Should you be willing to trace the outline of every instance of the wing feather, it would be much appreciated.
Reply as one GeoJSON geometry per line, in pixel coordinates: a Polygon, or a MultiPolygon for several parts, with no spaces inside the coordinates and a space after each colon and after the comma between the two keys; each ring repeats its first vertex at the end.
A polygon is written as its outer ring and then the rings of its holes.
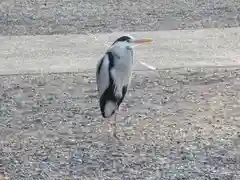
{"type": "Polygon", "coordinates": [[[111,52],[107,52],[105,56],[100,60],[97,66],[97,82],[98,90],[100,97],[100,107],[102,115],[104,118],[112,116],[119,107],[123,100],[127,91],[129,79],[128,74],[127,74],[120,70],[122,69],[118,69],[115,67],[116,63],[116,58],[111,52]]]}

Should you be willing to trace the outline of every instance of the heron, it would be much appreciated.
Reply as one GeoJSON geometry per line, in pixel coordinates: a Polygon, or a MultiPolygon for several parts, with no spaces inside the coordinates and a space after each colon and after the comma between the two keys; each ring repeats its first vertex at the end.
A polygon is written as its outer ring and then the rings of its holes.
{"type": "Polygon", "coordinates": [[[102,58],[98,61],[96,71],[96,75],[97,89],[99,97],[99,102],[101,114],[103,118],[108,118],[112,133],[111,136],[116,139],[120,140],[116,133],[116,123],[117,115],[119,111],[119,107],[123,101],[128,90],[129,84],[130,84],[133,66],[133,61],[134,57],[133,50],[134,46],[144,43],[152,42],[152,39],[136,39],[128,35],[124,35],[115,40],[108,50],[105,53],[102,58]]]}

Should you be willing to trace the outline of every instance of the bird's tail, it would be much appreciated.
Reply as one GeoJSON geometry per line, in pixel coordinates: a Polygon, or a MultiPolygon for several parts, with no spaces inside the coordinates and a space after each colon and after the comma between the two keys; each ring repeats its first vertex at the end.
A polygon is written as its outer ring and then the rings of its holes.
{"type": "Polygon", "coordinates": [[[104,107],[102,108],[101,109],[102,116],[105,118],[108,118],[112,116],[115,112],[118,107],[116,103],[112,101],[108,101],[104,107]]]}

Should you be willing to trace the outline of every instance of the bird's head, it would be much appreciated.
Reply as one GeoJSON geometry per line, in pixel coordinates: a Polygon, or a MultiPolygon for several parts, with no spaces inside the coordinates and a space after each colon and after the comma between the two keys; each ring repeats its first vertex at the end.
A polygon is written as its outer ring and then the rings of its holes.
{"type": "Polygon", "coordinates": [[[112,46],[116,45],[121,47],[125,47],[131,49],[135,46],[139,45],[139,44],[152,42],[152,40],[150,39],[136,39],[130,36],[124,36],[120,37],[116,40],[115,41],[112,45],[112,46]]]}

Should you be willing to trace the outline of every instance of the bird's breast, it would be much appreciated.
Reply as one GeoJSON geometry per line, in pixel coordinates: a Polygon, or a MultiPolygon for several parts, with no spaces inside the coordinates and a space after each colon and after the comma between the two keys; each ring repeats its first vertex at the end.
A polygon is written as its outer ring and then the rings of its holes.
{"type": "Polygon", "coordinates": [[[124,72],[126,72],[131,71],[132,67],[132,59],[130,58],[126,59],[124,59],[123,61],[123,59],[119,61],[118,62],[116,65],[117,67],[116,68],[121,71],[124,72]]]}

